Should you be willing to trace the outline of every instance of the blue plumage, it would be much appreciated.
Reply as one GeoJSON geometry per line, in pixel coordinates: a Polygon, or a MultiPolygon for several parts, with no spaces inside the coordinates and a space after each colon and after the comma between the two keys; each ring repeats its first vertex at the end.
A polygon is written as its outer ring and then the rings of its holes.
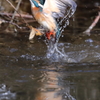
{"type": "Polygon", "coordinates": [[[39,7],[38,3],[34,0],[31,1],[34,3],[35,7],[39,7]]]}

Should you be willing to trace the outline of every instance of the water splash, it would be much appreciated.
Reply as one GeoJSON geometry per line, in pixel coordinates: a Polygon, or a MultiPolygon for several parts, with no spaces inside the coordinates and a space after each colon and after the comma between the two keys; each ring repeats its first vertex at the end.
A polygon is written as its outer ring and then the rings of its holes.
{"type": "Polygon", "coordinates": [[[68,54],[67,56],[64,50],[64,46],[63,48],[58,47],[58,42],[54,43],[54,41],[52,40],[50,41],[48,42],[50,43],[46,43],[47,45],[47,49],[46,58],[52,61],[53,62],[66,62],[70,63],[73,62],[77,62],[75,60],[68,57],[68,54]]]}
{"type": "Polygon", "coordinates": [[[57,46],[57,43],[55,43],[52,41],[50,41],[47,46],[48,50],[47,51],[47,58],[59,59],[58,58],[60,57],[61,58],[65,57],[65,54],[60,51],[57,46]]]}

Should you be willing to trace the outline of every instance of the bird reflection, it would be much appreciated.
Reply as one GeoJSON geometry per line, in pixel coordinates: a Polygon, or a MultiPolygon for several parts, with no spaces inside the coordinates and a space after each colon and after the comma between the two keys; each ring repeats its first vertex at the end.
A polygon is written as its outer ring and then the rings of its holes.
{"type": "Polygon", "coordinates": [[[59,72],[55,71],[54,72],[51,68],[50,70],[45,72],[44,76],[43,83],[36,95],[35,100],[65,100],[63,99],[71,100],[75,100],[75,99],[72,95],[71,97],[70,91],[70,87],[69,86],[65,87],[63,86],[61,80],[60,82],[61,74],[59,72]]]}

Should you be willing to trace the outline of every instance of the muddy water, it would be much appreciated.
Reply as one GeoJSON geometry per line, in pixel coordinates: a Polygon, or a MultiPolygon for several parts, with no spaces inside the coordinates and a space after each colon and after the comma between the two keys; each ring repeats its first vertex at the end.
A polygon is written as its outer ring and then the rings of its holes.
{"type": "Polygon", "coordinates": [[[87,17],[85,10],[83,13],[78,9],[74,17],[74,22],[70,19],[70,25],[66,28],[61,37],[58,44],[58,49],[66,56],[64,57],[60,56],[57,54],[55,55],[56,57],[47,58],[48,50],[47,46],[44,41],[43,39],[35,37],[34,42],[33,40],[31,44],[28,40],[28,34],[20,36],[16,36],[0,34],[0,100],[100,100],[100,33],[99,24],[95,27],[91,34],[91,36],[84,35],[82,32],[92,23],[92,19],[90,19],[92,14],[97,15],[93,13],[95,12],[90,12],[90,10],[87,10],[87,17]]]}

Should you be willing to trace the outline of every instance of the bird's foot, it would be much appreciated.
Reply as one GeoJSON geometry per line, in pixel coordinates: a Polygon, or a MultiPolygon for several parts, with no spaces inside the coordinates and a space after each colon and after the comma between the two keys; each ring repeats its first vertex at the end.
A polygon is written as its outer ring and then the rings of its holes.
{"type": "Polygon", "coordinates": [[[47,35],[46,36],[49,41],[51,38],[51,37],[55,37],[55,32],[49,32],[45,34],[47,35]]]}

